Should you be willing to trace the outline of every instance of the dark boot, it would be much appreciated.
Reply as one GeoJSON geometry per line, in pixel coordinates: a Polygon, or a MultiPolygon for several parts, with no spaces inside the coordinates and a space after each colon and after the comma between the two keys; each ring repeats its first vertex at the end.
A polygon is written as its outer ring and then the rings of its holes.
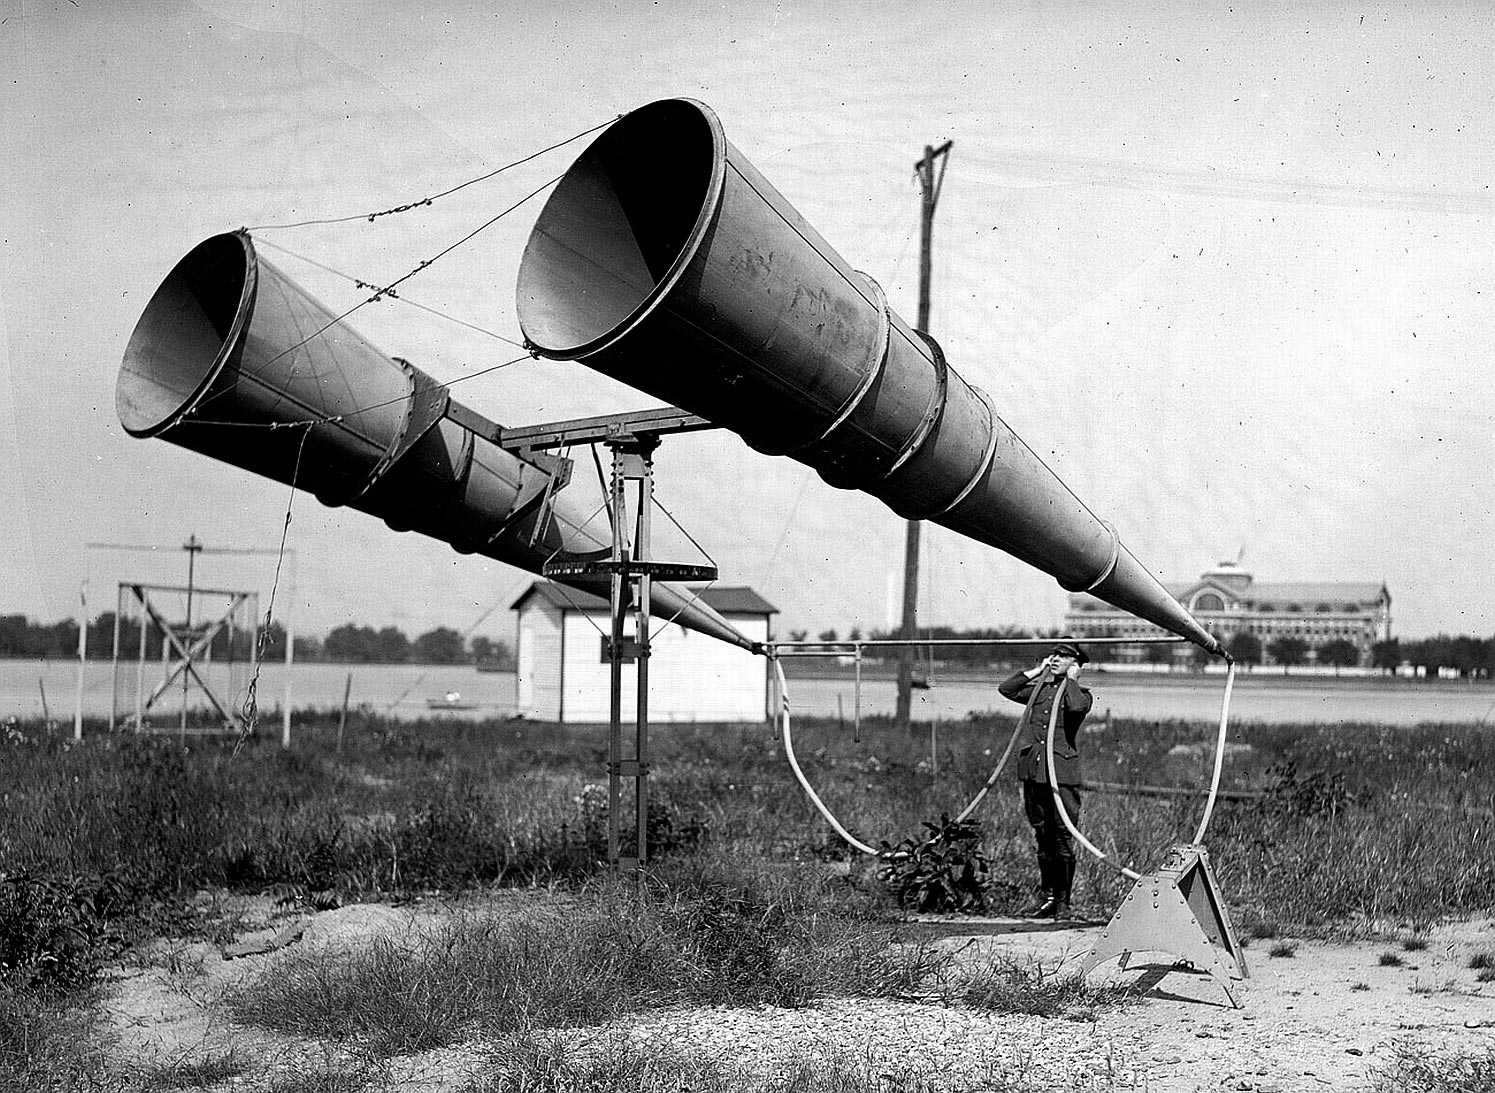
{"type": "Polygon", "coordinates": [[[1055,909],[1052,917],[1058,920],[1071,920],[1075,917],[1071,909],[1071,894],[1075,863],[1073,859],[1058,861],[1057,868],[1059,875],[1055,893],[1055,909]]]}
{"type": "Polygon", "coordinates": [[[1066,899],[1062,901],[1058,893],[1048,893],[1046,899],[1029,917],[1036,919],[1054,919],[1059,917],[1061,910],[1067,917],[1069,904],[1066,899]]]}
{"type": "Polygon", "coordinates": [[[1018,912],[1019,917],[1027,918],[1036,916],[1040,910],[1047,906],[1052,900],[1055,888],[1060,879],[1058,868],[1059,863],[1040,853],[1038,859],[1040,882],[1032,897],[1018,912]]]}
{"type": "Polygon", "coordinates": [[[1044,917],[1041,913],[1044,909],[1050,906],[1054,897],[1053,893],[1048,887],[1039,887],[1028,902],[1017,912],[1018,916],[1023,918],[1044,917]]]}

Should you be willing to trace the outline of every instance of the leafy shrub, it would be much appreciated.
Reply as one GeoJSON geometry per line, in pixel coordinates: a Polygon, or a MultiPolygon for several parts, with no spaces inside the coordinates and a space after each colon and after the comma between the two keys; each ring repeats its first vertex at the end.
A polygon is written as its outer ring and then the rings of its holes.
{"type": "Polygon", "coordinates": [[[0,876],[0,979],[12,988],[75,988],[89,981],[104,961],[118,948],[119,939],[111,929],[111,920],[125,901],[125,895],[117,883],[111,879],[49,878],[23,874],[16,876],[0,876]]]}
{"type": "Polygon", "coordinates": [[[907,838],[895,848],[883,843],[881,876],[902,908],[923,912],[982,913],[986,908],[986,892],[990,866],[980,847],[981,830],[979,822],[953,820],[943,813],[938,824],[925,821],[923,825],[929,833],[925,838],[907,838]]]}

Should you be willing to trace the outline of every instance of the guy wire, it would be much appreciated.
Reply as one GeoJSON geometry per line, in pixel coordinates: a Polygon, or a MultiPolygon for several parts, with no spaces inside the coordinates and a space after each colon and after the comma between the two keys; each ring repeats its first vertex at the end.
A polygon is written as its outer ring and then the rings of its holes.
{"type": "MultiPolygon", "coordinates": [[[[391,298],[455,324],[518,348],[525,348],[523,343],[396,293],[390,293],[391,298]]],[[[381,289],[379,285],[359,278],[289,249],[266,239],[260,239],[257,244],[271,248],[314,267],[349,281],[361,289],[381,289]]]]}
{"type": "MultiPolygon", "coordinates": [[[[268,360],[260,367],[267,367],[306,345],[368,304],[376,302],[393,291],[396,287],[412,278],[508,215],[558,181],[563,175],[556,175],[430,258],[423,260],[406,273],[388,285],[380,288],[374,294],[341,313],[312,333],[268,360]]],[[[229,392],[226,390],[210,396],[192,410],[196,410],[229,392]]],[[[283,399],[282,393],[266,412],[272,412],[283,399]]],[[[288,379],[294,377],[300,366],[299,362],[292,370],[288,379]]],[[[186,417],[189,410],[178,421],[186,417]]]]}
{"type": "MultiPolygon", "coordinates": [[[[231,754],[234,758],[240,754],[248,738],[254,734],[258,719],[257,687],[264,660],[264,653],[268,641],[275,599],[284,558],[300,466],[306,442],[317,422],[308,422],[298,447],[290,485],[272,585],[264,621],[257,643],[254,672],[249,682],[241,711],[241,726],[231,754]]],[[[290,634],[286,634],[286,641],[291,640],[290,634]]]]}
{"type": "Polygon", "coordinates": [[[467,187],[486,180],[572,142],[618,120],[622,115],[616,116],[530,154],[435,194],[390,208],[369,213],[362,213],[336,217],[312,219],[296,222],[256,225],[246,230],[288,229],[308,226],[327,225],[363,220],[371,222],[378,218],[432,205],[434,201],[452,194],[467,187]]]}

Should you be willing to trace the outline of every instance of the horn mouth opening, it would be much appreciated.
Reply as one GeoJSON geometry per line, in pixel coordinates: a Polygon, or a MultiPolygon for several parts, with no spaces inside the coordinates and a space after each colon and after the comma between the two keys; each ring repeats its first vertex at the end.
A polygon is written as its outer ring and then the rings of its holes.
{"type": "Polygon", "coordinates": [[[521,260],[517,288],[517,310],[522,332],[541,354],[568,360],[588,355],[629,330],[663,299],[696,253],[719,205],[725,173],[726,145],[720,122],[707,106],[689,99],[668,99],[645,105],[609,127],[572,165],[540,213],[521,260]]]}
{"type": "Polygon", "coordinates": [[[116,388],[116,405],[120,422],[131,436],[148,437],[161,433],[206,392],[239,341],[254,292],[254,253],[250,241],[239,232],[213,236],[192,249],[171,271],[150,299],[128,342],[116,388]]]}

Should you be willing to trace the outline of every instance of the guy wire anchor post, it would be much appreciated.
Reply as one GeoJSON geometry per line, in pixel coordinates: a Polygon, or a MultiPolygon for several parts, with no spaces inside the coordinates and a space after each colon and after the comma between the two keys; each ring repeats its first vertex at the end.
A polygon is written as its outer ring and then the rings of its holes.
{"type": "Polygon", "coordinates": [[[1223,988],[1233,1007],[1241,1008],[1242,981],[1250,978],[1246,962],[1203,845],[1179,844],[1169,849],[1157,871],[1141,876],[1121,904],[1082,963],[1082,976],[1117,956],[1124,970],[1135,953],[1163,953],[1178,957],[1185,964],[1214,978],[1223,988]]]}

